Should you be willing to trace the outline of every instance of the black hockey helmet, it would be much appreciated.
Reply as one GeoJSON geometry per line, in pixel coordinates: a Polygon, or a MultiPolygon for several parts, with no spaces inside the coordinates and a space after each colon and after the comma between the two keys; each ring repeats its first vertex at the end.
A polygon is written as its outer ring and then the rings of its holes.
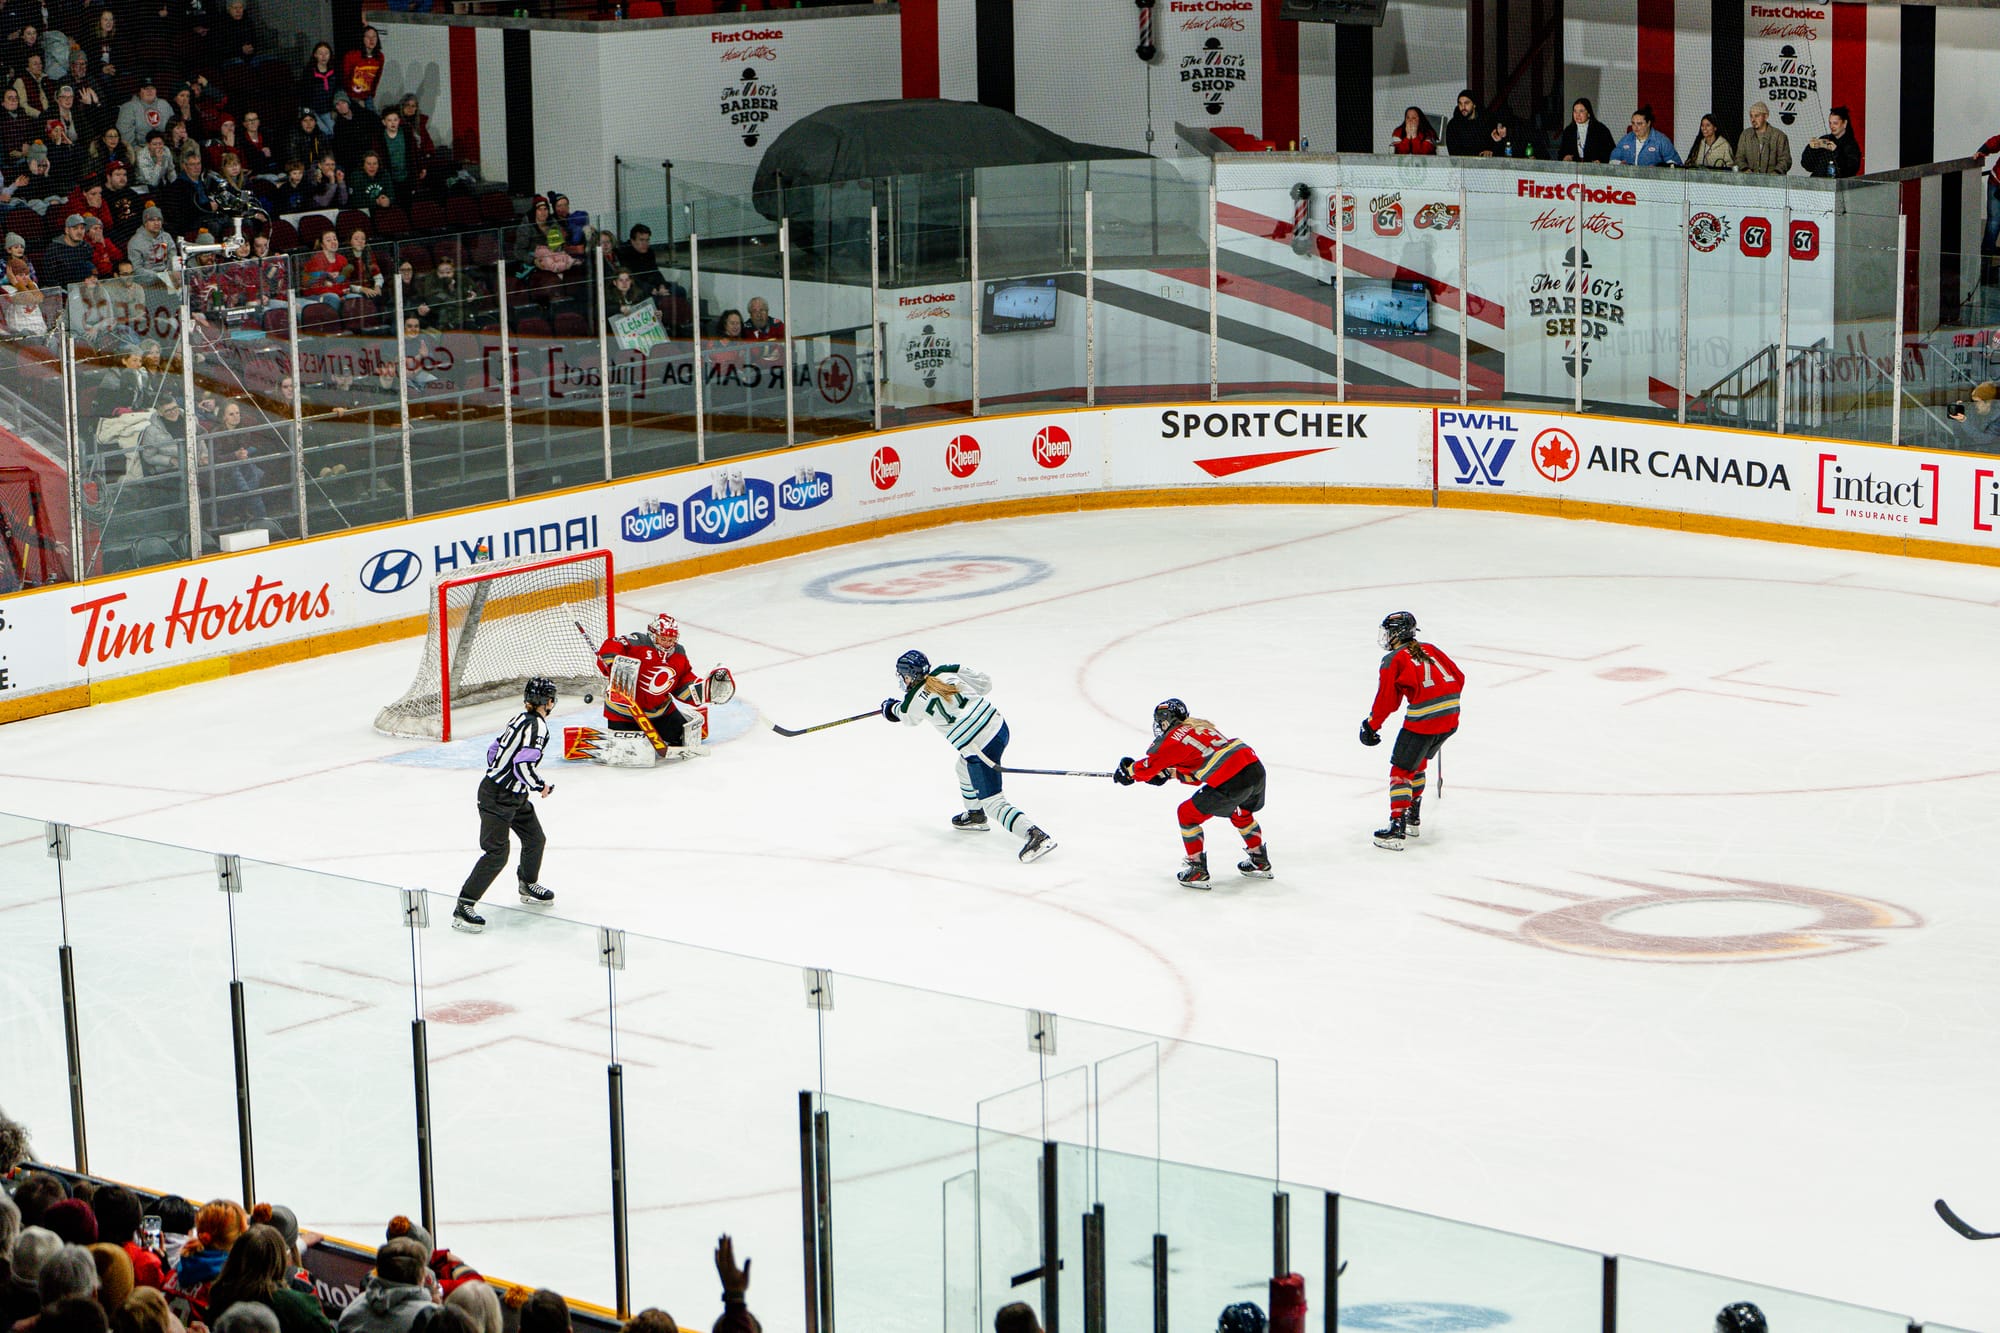
{"type": "Polygon", "coordinates": [[[555,684],[549,678],[537,676],[526,681],[523,694],[524,703],[530,707],[553,704],[558,696],[555,684]]]}
{"type": "Polygon", "coordinates": [[[1389,613],[1381,622],[1379,641],[1381,647],[1390,650],[1416,639],[1418,628],[1414,615],[1406,610],[1389,613]]]}
{"type": "Polygon", "coordinates": [[[1153,735],[1156,740],[1165,735],[1167,731],[1188,719],[1189,713],[1187,706],[1178,698],[1169,698],[1156,705],[1153,711],[1153,735]]]}
{"type": "Polygon", "coordinates": [[[896,661],[896,674],[906,687],[914,685],[930,675],[931,663],[927,656],[919,650],[908,650],[901,654],[896,661]]]}
{"type": "Polygon", "coordinates": [[[1724,1307],[1719,1311],[1715,1321],[1715,1333],[1768,1333],[1768,1324],[1765,1316],[1758,1306],[1749,1302],[1734,1302],[1724,1307]]]}
{"type": "Polygon", "coordinates": [[[1244,1301],[1232,1304],[1223,1309],[1218,1318],[1217,1333],[1264,1333],[1268,1326],[1266,1317],[1262,1309],[1253,1302],[1244,1301]]]}

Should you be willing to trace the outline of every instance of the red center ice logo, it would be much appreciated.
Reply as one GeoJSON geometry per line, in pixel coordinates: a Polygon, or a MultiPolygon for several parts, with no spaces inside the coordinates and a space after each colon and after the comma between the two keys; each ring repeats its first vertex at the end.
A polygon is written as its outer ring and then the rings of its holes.
{"type": "Polygon", "coordinates": [[[1046,469],[1055,469],[1062,466],[1071,458],[1072,448],[1071,438],[1063,428],[1053,425],[1042,428],[1035,436],[1032,443],[1033,455],[1037,463],[1046,469]]]}
{"type": "Polygon", "coordinates": [[[981,449],[976,439],[968,435],[961,435],[951,439],[946,448],[945,458],[949,472],[955,477],[963,479],[976,472],[981,462],[981,449]]]}
{"type": "Polygon", "coordinates": [[[1530,453],[1533,464],[1538,472],[1550,482],[1562,483],[1574,476],[1580,465],[1580,451],[1574,438],[1566,431],[1559,428],[1550,428],[1537,435],[1532,444],[1530,453]]]}
{"type": "Polygon", "coordinates": [[[885,444],[881,446],[873,453],[870,464],[871,481],[878,490],[890,490],[896,485],[900,476],[901,466],[899,454],[893,447],[885,444]]]}

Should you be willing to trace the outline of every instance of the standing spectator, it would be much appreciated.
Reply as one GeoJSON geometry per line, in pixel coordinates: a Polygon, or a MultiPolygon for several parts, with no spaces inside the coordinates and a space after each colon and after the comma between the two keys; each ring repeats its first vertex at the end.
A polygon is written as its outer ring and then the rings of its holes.
{"type": "Polygon", "coordinates": [[[172,180],[176,169],[174,161],[167,147],[165,132],[156,129],[146,132],[144,153],[137,160],[138,184],[150,192],[157,192],[172,180]]]}
{"type": "Polygon", "coordinates": [[[247,15],[246,0],[228,0],[224,15],[214,21],[211,35],[214,54],[224,69],[234,65],[252,66],[257,60],[255,24],[247,15]]]}
{"type": "Polygon", "coordinates": [[[409,1333],[419,1314],[433,1306],[427,1283],[427,1254],[422,1244],[407,1237],[385,1242],[377,1251],[374,1270],[367,1279],[361,1295],[343,1310],[338,1321],[339,1333],[409,1333]]]}
{"type": "MultiPolygon", "coordinates": [[[[1993,168],[1985,173],[1986,193],[1985,223],[1981,250],[1984,261],[1984,281],[1991,284],[1995,277],[1993,260],[2000,251],[2000,162],[1996,162],[1993,168]]],[[[1972,156],[1984,172],[1987,158],[2000,151],[2000,133],[1985,141],[1972,156]]]]}
{"type": "Polygon", "coordinates": [[[1573,102],[1571,122],[1565,129],[1558,144],[1557,155],[1561,160],[1604,163],[1610,160],[1615,144],[1610,131],[1594,114],[1594,107],[1589,98],[1578,98],[1573,102]]]}
{"type": "Polygon", "coordinates": [[[712,1333],[759,1333],[761,1325],[747,1307],[747,1290],[750,1280],[750,1260],[744,1260],[740,1267],[736,1264],[731,1236],[724,1234],[719,1239],[714,1260],[722,1288],[725,1309],[713,1326],[712,1333]]]}
{"type": "Polygon", "coordinates": [[[772,318],[767,300],[761,296],[753,296],[748,303],[748,317],[742,328],[742,339],[752,342],[782,342],[785,330],[784,322],[772,318]]]}
{"type": "Polygon", "coordinates": [[[37,1293],[44,1311],[63,1300],[75,1297],[92,1298],[100,1288],[96,1262],[88,1249],[80,1245],[65,1244],[42,1263],[36,1282],[37,1293]]]}
{"type": "Polygon", "coordinates": [[[380,148],[380,129],[372,113],[356,107],[350,95],[343,91],[334,95],[334,121],[331,133],[333,151],[343,168],[352,174],[360,167],[363,154],[380,148]]]}
{"type": "Polygon", "coordinates": [[[341,64],[342,74],[341,85],[360,108],[372,112],[376,92],[384,67],[384,59],[379,32],[371,25],[363,28],[361,48],[344,54],[341,64]]]}
{"type": "Polygon", "coordinates": [[[405,133],[410,136],[413,147],[419,150],[423,162],[428,165],[437,155],[437,149],[429,129],[430,117],[421,112],[419,96],[415,93],[406,93],[398,105],[405,133]]]}
{"type": "Polygon", "coordinates": [[[1391,134],[1392,150],[1396,155],[1435,155],[1438,141],[1436,129],[1419,107],[1408,106],[1402,121],[1391,134]]]}
{"type": "MultiPolygon", "coordinates": [[[[503,1317],[498,1298],[493,1288],[482,1280],[463,1282],[452,1288],[446,1297],[446,1305],[463,1311],[471,1318],[477,1333],[503,1333],[503,1317]]],[[[669,1316],[663,1328],[646,1330],[645,1333],[679,1333],[669,1316]]],[[[640,1318],[661,1313],[655,1310],[643,1312],[640,1318]]]]}
{"type": "Polygon", "coordinates": [[[428,173],[423,153],[405,127],[401,111],[393,107],[384,112],[381,119],[385,166],[396,197],[407,201],[415,197],[414,189],[424,181],[428,173]]]}
{"type": "Polygon", "coordinates": [[[334,97],[341,89],[341,74],[334,64],[332,47],[327,42],[320,42],[313,48],[300,80],[300,100],[302,105],[312,111],[323,134],[331,135],[334,127],[334,97]]]}
{"type": "Polygon", "coordinates": [[[268,1307],[252,1302],[238,1302],[214,1323],[214,1333],[282,1333],[278,1315],[268,1307]]]}
{"type": "Polygon", "coordinates": [[[1729,141],[1719,133],[1713,114],[1705,114],[1700,118],[1698,139],[1685,164],[1691,168],[1704,168],[1722,170],[1731,170],[1734,164],[1729,141]]]}
{"type": "Polygon", "coordinates": [[[1810,177],[1849,178],[1860,174],[1862,163],[1862,151],[1856,135],[1852,132],[1848,107],[1835,106],[1829,113],[1829,128],[1827,133],[1811,140],[1800,156],[1800,166],[1810,177]]]}
{"type": "Polygon", "coordinates": [[[95,271],[92,252],[86,238],[87,219],[83,214],[73,213],[66,216],[62,234],[49,243],[37,271],[40,283],[47,288],[65,287],[82,279],[95,271]]]}
{"type": "MultiPolygon", "coordinates": [[[[0,1188],[0,1296],[4,1295],[4,1290],[11,1277],[11,1253],[20,1231],[20,1216],[18,1208],[4,1190],[0,1188]]],[[[20,1128],[0,1115],[0,1133],[4,1133],[7,1128],[20,1128]]],[[[10,1171],[0,1171],[0,1179],[4,1179],[10,1171]]],[[[4,1149],[0,1149],[0,1160],[4,1160],[6,1153],[4,1149]]]]}
{"type": "Polygon", "coordinates": [[[73,1198],[66,1198],[56,1202],[43,1211],[37,1224],[54,1233],[69,1246],[86,1246],[98,1240],[95,1216],[86,1202],[73,1198]]]}
{"type": "Polygon", "coordinates": [[[1610,160],[1614,163],[1653,167],[1678,167],[1682,165],[1680,155],[1668,137],[1654,128],[1652,108],[1648,105],[1634,111],[1629,130],[1621,139],[1610,160]]]}
{"type": "MultiPolygon", "coordinates": [[[[198,1211],[190,1201],[179,1195],[166,1195],[155,1201],[152,1212],[161,1219],[162,1260],[167,1269],[177,1267],[186,1243],[197,1227],[198,1211]]],[[[160,344],[149,338],[141,343],[142,366],[157,380],[167,372],[160,344]]]]}
{"type": "MultiPolygon", "coordinates": [[[[248,1218],[239,1204],[229,1200],[214,1200],[203,1206],[195,1218],[193,1232],[184,1243],[168,1289],[185,1297],[198,1313],[205,1312],[214,1283],[220,1275],[230,1252],[248,1227],[248,1218]]],[[[169,433],[174,453],[171,471],[184,459],[184,426],[177,400],[168,396],[161,403],[154,421],[169,433]]],[[[155,475],[153,460],[147,460],[147,475],[155,475]]],[[[142,437],[141,456],[145,459],[145,444],[142,437]]]]}
{"type": "Polygon", "coordinates": [[[172,1312],[160,1292],[142,1286],[133,1293],[112,1320],[113,1333],[187,1333],[186,1329],[172,1312]]]}
{"type": "Polygon", "coordinates": [[[127,247],[127,257],[133,265],[136,280],[147,285],[169,285],[175,267],[176,251],[173,239],[164,229],[164,213],[158,206],[150,205],[143,210],[141,227],[133,236],[127,247]]]}
{"type": "Polygon", "coordinates": [[[567,1303],[560,1294],[544,1287],[532,1293],[519,1312],[519,1333],[572,1333],[573,1325],[567,1303]]]}
{"type": "Polygon", "coordinates": [[[1750,123],[1738,140],[1734,156],[1735,163],[1744,173],[1784,175],[1791,171],[1793,163],[1787,134],[1769,123],[1769,107],[1764,101],[1757,101],[1749,107],[1748,114],[1750,123]]]}
{"type": "Polygon", "coordinates": [[[396,202],[396,192],[392,181],[382,165],[381,154],[371,147],[362,155],[359,172],[349,180],[348,186],[353,203],[362,209],[377,209],[389,207],[396,202]]]}
{"type": "Polygon", "coordinates": [[[994,1320],[994,1333],[1042,1333],[1038,1319],[1032,1307],[1023,1302],[1013,1302],[1002,1307],[996,1312],[994,1320]]]}
{"type": "Polygon", "coordinates": [[[318,299],[337,311],[354,275],[350,261],[341,251],[338,233],[330,229],[322,235],[319,248],[304,264],[301,275],[301,295],[309,299],[318,299]]]}
{"type": "Polygon", "coordinates": [[[291,132],[287,150],[289,155],[306,164],[314,164],[332,148],[331,130],[322,129],[319,118],[310,107],[300,107],[298,123],[291,132]]]}
{"type": "MultiPolygon", "coordinates": [[[[282,1333],[334,1333],[316,1298],[289,1286],[288,1250],[282,1234],[272,1226],[252,1225],[233,1249],[210,1295],[209,1311],[212,1319],[240,1301],[268,1307],[275,1314],[282,1333]]],[[[219,448],[234,462],[217,469],[223,492],[242,495],[246,522],[265,520],[261,497],[253,493],[262,476],[245,436],[222,441],[219,448]]],[[[224,431],[241,431],[243,406],[233,400],[224,406],[222,424],[224,431]]]]}
{"type": "Polygon", "coordinates": [[[1464,89],[1458,95],[1453,111],[1446,124],[1444,142],[1450,157],[1464,157],[1491,155],[1487,145],[1488,128],[1470,89],[1464,89]]]}
{"type": "Polygon", "coordinates": [[[415,290],[417,316],[429,326],[446,330],[462,329],[469,325],[469,306],[477,294],[467,277],[459,271],[453,258],[448,254],[438,256],[434,270],[417,281],[415,290]]]}
{"type": "MultiPolygon", "coordinates": [[[[164,1284],[165,1276],[159,1257],[137,1243],[137,1233],[143,1217],[143,1206],[132,1191],[122,1186],[113,1185],[102,1188],[92,1203],[98,1220],[100,1240],[106,1243],[123,1246],[133,1265],[135,1281],[140,1285],[158,1288],[164,1284]]],[[[137,374],[143,386],[144,376],[134,355],[128,362],[130,371],[137,374]]],[[[127,405],[137,407],[148,405],[134,398],[127,405]]],[[[127,373],[114,370],[114,375],[127,373]]]]}

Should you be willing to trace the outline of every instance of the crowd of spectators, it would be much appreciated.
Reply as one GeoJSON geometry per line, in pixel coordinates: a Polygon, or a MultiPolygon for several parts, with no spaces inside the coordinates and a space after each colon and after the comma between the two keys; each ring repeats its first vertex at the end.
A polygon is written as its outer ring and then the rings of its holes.
{"type": "MultiPolygon", "coordinates": [[[[1461,91],[1440,132],[1423,108],[1410,106],[1390,133],[1389,148],[1394,155],[1539,158],[1573,162],[1620,163],[1644,167],[1672,167],[1776,175],[1790,174],[1795,163],[1788,135],[1770,123],[1769,106],[1760,100],[1749,107],[1749,124],[1733,140],[1715,114],[1703,114],[1685,156],[1655,120],[1651,106],[1635,108],[1621,137],[1599,120],[1590,98],[1577,98],[1561,131],[1550,138],[1541,128],[1504,107],[1483,107],[1470,89],[1461,91]]],[[[1827,128],[1805,143],[1796,162],[1808,176],[1843,178],[1860,175],[1863,154],[1847,106],[1836,106],[1829,112],[1827,128]]]]}
{"type": "MultiPolygon", "coordinates": [[[[145,1199],[127,1187],[82,1180],[71,1186],[61,1176],[28,1167],[26,1134],[0,1114],[0,1333],[503,1333],[503,1300],[515,1310],[518,1333],[575,1333],[570,1307],[557,1291],[497,1287],[407,1217],[391,1218],[360,1294],[341,1308],[323,1302],[300,1256],[325,1238],[302,1228],[292,1209],[262,1202],[248,1211],[232,1200],[212,1200],[199,1206],[177,1195],[145,1199]]],[[[713,1333],[762,1333],[747,1305],[750,1261],[737,1262],[731,1237],[723,1235],[713,1255],[724,1303],[713,1333]]],[[[648,1308],[625,1324],[623,1333],[679,1333],[676,1321],[662,1309],[648,1308]]]]}

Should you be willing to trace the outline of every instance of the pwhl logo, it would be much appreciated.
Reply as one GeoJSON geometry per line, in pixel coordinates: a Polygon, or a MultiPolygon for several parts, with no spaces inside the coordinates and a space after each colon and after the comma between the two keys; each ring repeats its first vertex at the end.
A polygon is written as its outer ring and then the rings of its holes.
{"type": "Polygon", "coordinates": [[[945,454],[947,468],[954,477],[962,479],[969,477],[977,471],[982,459],[981,449],[976,439],[968,435],[959,435],[947,443],[945,454]]]}
{"type": "Polygon", "coordinates": [[[815,471],[808,465],[800,468],[777,488],[777,498],[780,509],[798,511],[812,509],[829,501],[833,494],[833,480],[829,474],[815,471]]]}
{"type": "Polygon", "coordinates": [[[1435,918],[1469,931],[1563,953],[1623,961],[1674,963],[1774,962],[1855,952],[1880,946],[1878,932],[1919,927],[1925,923],[1916,913],[1895,905],[1858,896],[1778,883],[1721,876],[1688,874],[1683,877],[1722,887],[1693,889],[1607,876],[1596,877],[1625,891],[1610,897],[1588,897],[1566,890],[1508,881],[1507,888],[1561,900],[1563,905],[1544,910],[1518,905],[1484,902],[1469,904],[1518,918],[1506,927],[1442,917],[1435,918]],[[1791,918],[1790,924],[1734,933],[1717,929],[1724,923],[1743,919],[1747,911],[1751,921],[1776,915],[1791,918]],[[1628,929],[1643,913],[1650,929],[1628,929]]]}
{"type": "Polygon", "coordinates": [[[401,591],[420,579],[424,572],[424,562],[417,553],[403,549],[393,549],[376,553],[365,562],[359,573],[359,581],[364,588],[372,593],[391,594],[401,591]]]}
{"type": "Polygon", "coordinates": [[[771,483],[753,478],[747,479],[739,472],[718,473],[710,487],[689,497],[683,504],[683,529],[688,540],[702,544],[724,544],[744,539],[768,527],[775,517],[775,493],[771,483]]]}
{"type": "Polygon", "coordinates": [[[655,541],[670,535],[678,529],[678,513],[674,506],[652,499],[646,499],[634,508],[625,512],[620,521],[620,534],[625,541],[639,543],[655,541]]]}
{"type": "Polygon", "coordinates": [[[1502,472],[1517,441],[1514,424],[1510,415],[1452,412],[1440,412],[1440,432],[1457,468],[1454,484],[1502,487],[1506,485],[1502,472]]]}

